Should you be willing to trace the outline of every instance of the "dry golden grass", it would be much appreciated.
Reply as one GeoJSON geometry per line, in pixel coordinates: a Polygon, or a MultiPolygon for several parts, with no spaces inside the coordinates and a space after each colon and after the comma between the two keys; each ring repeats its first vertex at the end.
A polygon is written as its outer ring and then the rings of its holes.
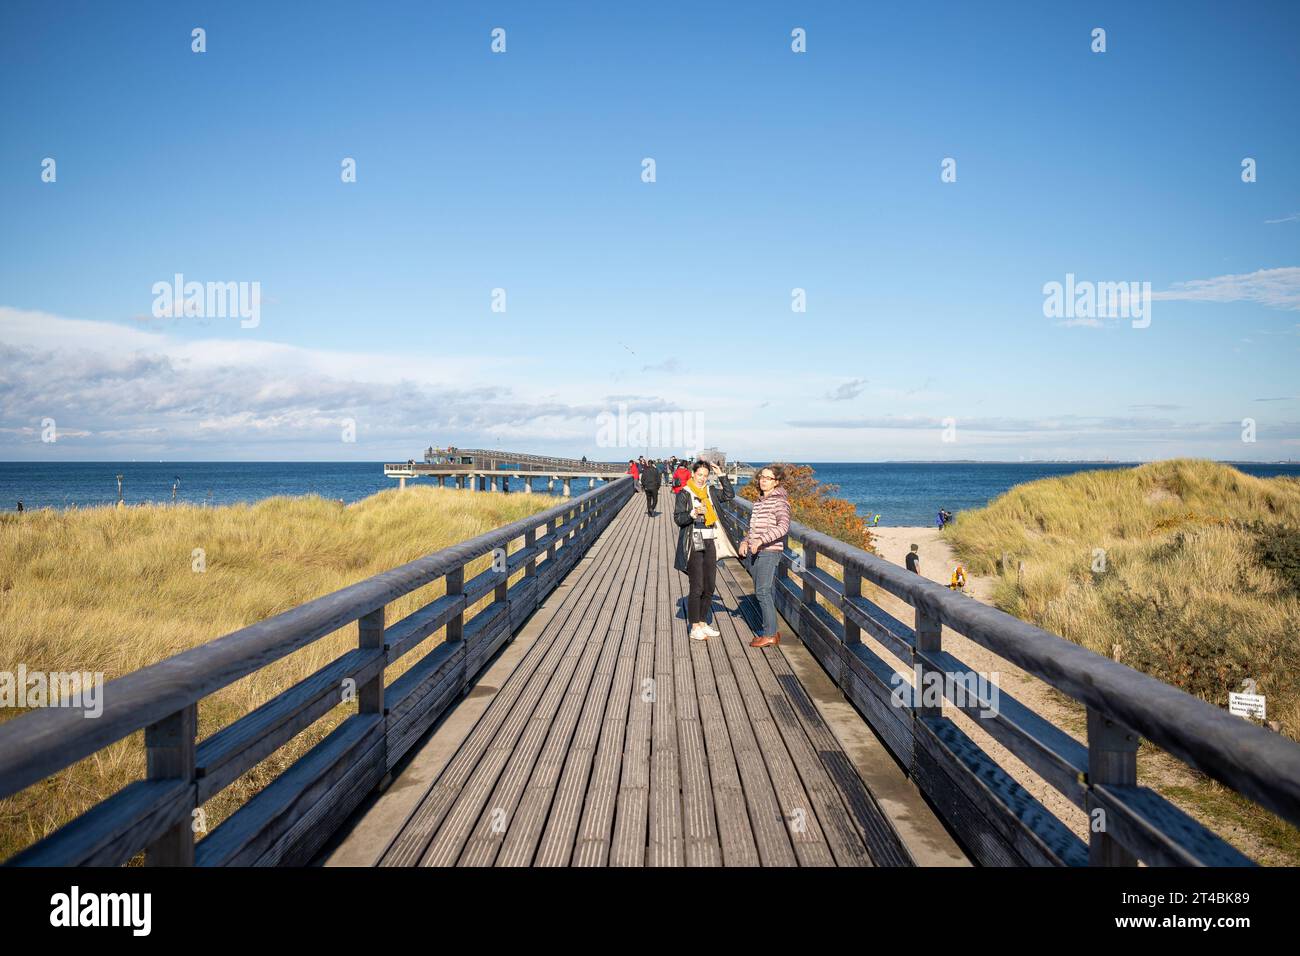
{"type": "MultiPolygon", "coordinates": [[[[1260,563],[1259,528],[1300,528],[1300,482],[1288,478],[1258,479],[1216,462],[1183,459],[1160,462],[1129,469],[1093,471],[1019,485],[980,510],[961,514],[944,534],[973,573],[998,576],[993,601],[1005,611],[1192,693],[1221,708],[1248,677],[1267,698],[1268,715],[1290,738],[1300,740],[1300,597],[1284,574],[1260,563]]],[[[1246,816],[1260,832],[1281,827],[1289,832],[1287,854],[1300,854],[1298,831],[1233,795],[1216,797],[1208,780],[1203,792],[1177,802],[1213,808],[1210,817],[1246,816]]]]}
{"type": "MultiPolygon", "coordinates": [[[[384,491],[349,507],[317,497],[278,498],[232,507],[157,506],[0,514],[0,670],[103,672],[107,681],[368,577],[557,504],[558,499],[544,495],[482,494],[426,487],[384,491]],[[193,569],[194,550],[202,548],[207,567],[201,574],[193,569]]],[[[137,734],[0,803],[0,860],[20,850],[144,774],[141,734],[137,734]]],[[[351,625],[210,696],[200,705],[200,740],[232,722],[355,646],[357,626],[351,625]]],[[[352,704],[339,706],[205,806],[209,831],[356,709],[352,704]]],[[[444,592],[438,581],[388,606],[387,619],[393,622],[444,592]]],[[[385,672],[389,682],[442,638],[438,633],[385,672]]],[[[0,710],[0,721],[17,716],[13,710],[0,710]]],[[[488,565],[486,556],[471,567],[473,573],[488,565]]]]}
{"type": "Polygon", "coordinates": [[[1019,485],[981,510],[962,514],[946,534],[959,555],[975,573],[1000,575],[994,601],[1003,609],[1111,658],[1118,644],[1120,660],[1224,707],[1245,678],[1253,678],[1269,700],[1270,717],[1281,722],[1288,735],[1300,740],[1300,600],[1277,574],[1258,563],[1255,534],[1244,525],[1257,521],[1300,527],[1300,481],[1250,477],[1226,465],[1196,460],[1172,460],[1124,470],[1093,471],[1019,485]],[[1023,579],[1017,584],[1016,563],[1024,561],[1023,579]],[[1004,553],[1010,559],[1004,569],[998,566],[1004,553]]]}

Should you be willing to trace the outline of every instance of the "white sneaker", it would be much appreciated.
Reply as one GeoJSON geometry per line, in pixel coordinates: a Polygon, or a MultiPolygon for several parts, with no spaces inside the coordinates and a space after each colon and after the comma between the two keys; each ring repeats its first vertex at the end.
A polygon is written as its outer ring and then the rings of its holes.
{"type": "Polygon", "coordinates": [[[689,635],[690,639],[696,641],[704,641],[708,639],[709,635],[702,625],[697,623],[691,627],[689,635]]]}
{"type": "Polygon", "coordinates": [[[706,623],[701,623],[699,626],[708,637],[719,637],[721,632],[706,623]]]}

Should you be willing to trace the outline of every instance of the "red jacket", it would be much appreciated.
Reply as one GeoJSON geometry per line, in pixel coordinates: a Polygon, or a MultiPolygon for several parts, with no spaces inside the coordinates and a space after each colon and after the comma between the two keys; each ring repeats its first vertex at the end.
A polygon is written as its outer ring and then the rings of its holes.
{"type": "Polygon", "coordinates": [[[639,471],[638,467],[635,463],[631,463],[626,473],[631,475],[635,478],[639,478],[639,471]]]}
{"type": "Polygon", "coordinates": [[[673,475],[673,492],[678,493],[691,478],[691,471],[684,465],[677,468],[673,475]]]}

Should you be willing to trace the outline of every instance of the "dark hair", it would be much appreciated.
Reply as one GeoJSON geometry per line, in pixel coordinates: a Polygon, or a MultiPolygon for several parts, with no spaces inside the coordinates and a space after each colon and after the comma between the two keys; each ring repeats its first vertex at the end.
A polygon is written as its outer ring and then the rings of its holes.
{"type": "Polygon", "coordinates": [[[784,483],[786,479],[786,471],[781,465],[775,464],[770,464],[759,468],[756,477],[766,470],[772,472],[774,477],[778,483],[784,483]]]}
{"type": "Polygon", "coordinates": [[[703,459],[696,459],[690,467],[692,473],[703,467],[712,470],[713,464],[703,459]]]}

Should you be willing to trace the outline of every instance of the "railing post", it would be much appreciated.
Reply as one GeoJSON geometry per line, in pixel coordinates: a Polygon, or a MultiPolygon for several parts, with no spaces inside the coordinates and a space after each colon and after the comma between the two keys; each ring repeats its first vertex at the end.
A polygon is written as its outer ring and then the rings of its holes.
{"type": "MultiPolygon", "coordinates": [[[[805,606],[812,607],[816,602],[816,592],[807,575],[801,574],[802,592],[802,602],[805,606]]],[[[817,568],[817,554],[815,546],[805,541],[803,545],[803,567],[810,572],[817,568]]]]}
{"type": "MultiPolygon", "coordinates": [[[[555,517],[550,520],[547,525],[548,533],[550,540],[547,550],[547,554],[548,562],[554,561],[556,549],[556,540],[555,535],[562,522],[560,517],[555,517]]],[[[550,570],[554,570],[553,565],[550,570]]]]}
{"type": "MultiPolygon", "coordinates": [[[[195,764],[197,725],[197,704],[190,705],[145,728],[146,774],[148,780],[181,780],[189,783],[191,794],[195,793],[195,764]]],[[[145,848],[145,866],[193,866],[195,845],[192,816],[178,823],[145,848]]]]}
{"type": "MultiPolygon", "coordinates": [[[[358,619],[358,647],[363,650],[372,649],[380,649],[384,648],[385,608],[382,606],[358,619]]],[[[382,667],[380,671],[358,689],[358,714],[384,714],[384,671],[382,667]]]]}
{"type": "MultiPolygon", "coordinates": [[[[534,548],[536,541],[536,528],[531,528],[525,532],[524,541],[524,548],[529,549],[534,548]]],[[[525,562],[525,579],[536,576],[536,556],[532,556],[525,562]]]]}
{"type": "MultiPolygon", "coordinates": [[[[861,597],[861,573],[857,568],[847,563],[842,565],[843,571],[843,586],[844,602],[846,606],[854,603],[852,599],[861,597]]],[[[846,645],[861,644],[860,627],[850,616],[847,611],[843,611],[844,635],[844,641],[846,645]]]]}
{"type": "MultiPolygon", "coordinates": [[[[446,624],[445,642],[449,643],[463,640],[464,609],[456,615],[446,624]]],[[[450,595],[463,594],[464,576],[464,565],[446,574],[445,594],[450,595]]]]}
{"type": "MultiPolygon", "coordinates": [[[[1094,784],[1110,784],[1122,786],[1135,786],[1137,782],[1136,758],[1139,741],[1137,734],[1098,711],[1087,708],[1088,759],[1089,763],[1088,778],[1089,792],[1094,784]]],[[[1097,806],[1090,793],[1086,803],[1089,820],[1089,863],[1093,866],[1137,866],[1137,858],[1107,832],[1105,807],[1097,806]]]]}
{"type": "Polygon", "coordinates": [[[915,609],[914,631],[916,643],[912,657],[912,675],[915,683],[913,702],[913,730],[914,740],[918,733],[916,723],[925,718],[942,716],[943,693],[939,692],[938,701],[928,705],[924,703],[926,694],[935,692],[927,689],[928,675],[935,674],[940,678],[939,688],[942,689],[942,674],[921,658],[922,653],[939,652],[942,648],[942,626],[939,618],[919,605],[915,609]]]}
{"type": "MultiPolygon", "coordinates": [[[[494,590],[494,603],[498,602],[503,603],[507,601],[507,595],[509,576],[508,564],[506,569],[501,572],[501,577],[494,590]]],[[[509,543],[508,541],[502,546],[502,550],[508,555],[508,549],[509,543]]]]}

